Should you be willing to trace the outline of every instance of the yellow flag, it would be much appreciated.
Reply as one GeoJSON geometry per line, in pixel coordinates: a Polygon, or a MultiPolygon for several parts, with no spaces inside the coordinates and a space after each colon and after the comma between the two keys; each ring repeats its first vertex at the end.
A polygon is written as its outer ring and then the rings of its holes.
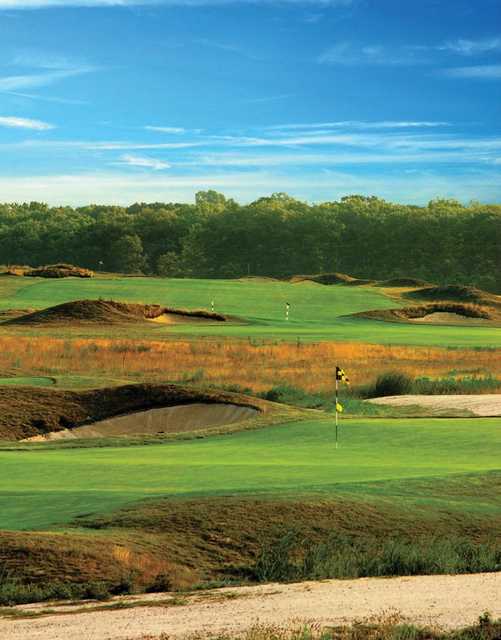
{"type": "Polygon", "coordinates": [[[343,407],[338,401],[336,404],[336,411],[341,412],[343,412],[343,407]]]}

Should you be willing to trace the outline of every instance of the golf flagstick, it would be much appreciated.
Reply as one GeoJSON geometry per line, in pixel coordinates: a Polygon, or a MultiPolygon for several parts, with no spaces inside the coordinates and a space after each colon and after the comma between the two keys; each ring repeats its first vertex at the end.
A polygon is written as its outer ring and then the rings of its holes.
{"type": "Polygon", "coordinates": [[[335,387],[335,444],[336,450],[338,447],[338,377],[336,372],[335,387]]]}
{"type": "Polygon", "coordinates": [[[338,414],[343,411],[343,406],[339,402],[338,395],[339,385],[339,381],[341,381],[348,385],[350,384],[349,380],[344,370],[340,367],[336,365],[335,382],[335,436],[336,450],[338,447],[338,414]]]}

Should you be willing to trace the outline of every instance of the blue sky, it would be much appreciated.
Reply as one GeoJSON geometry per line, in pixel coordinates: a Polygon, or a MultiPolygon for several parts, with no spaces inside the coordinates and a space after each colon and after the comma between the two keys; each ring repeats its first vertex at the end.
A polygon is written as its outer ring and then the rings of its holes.
{"type": "Polygon", "coordinates": [[[129,203],[136,201],[192,201],[196,190],[213,188],[243,202],[281,190],[308,201],[334,200],[351,193],[376,195],[394,201],[424,203],[435,197],[501,202],[501,0],[119,0],[0,0],[0,201],[43,200],[52,204],[129,203]]]}

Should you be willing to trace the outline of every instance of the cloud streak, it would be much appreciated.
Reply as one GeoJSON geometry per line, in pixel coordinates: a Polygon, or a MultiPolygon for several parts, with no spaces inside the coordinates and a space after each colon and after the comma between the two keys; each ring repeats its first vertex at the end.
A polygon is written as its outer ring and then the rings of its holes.
{"type": "Polygon", "coordinates": [[[167,169],[171,167],[169,163],[156,159],[147,157],[134,155],[130,154],[125,154],[120,157],[120,162],[115,164],[124,164],[129,166],[153,169],[155,171],[167,169]]]}
{"type": "Polygon", "coordinates": [[[184,176],[168,176],[150,175],[132,176],[128,173],[111,173],[44,175],[33,175],[18,177],[0,178],[0,189],[7,201],[15,201],[20,198],[44,202],[50,197],[50,204],[85,205],[98,194],[100,203],[125,205],[140,201],[177,201],[192,202],[194,191],[214,188],[241,201],[247,202],[278,190],[287,192],[300,199],[317,201],[338,199],[352,193],[375,195],[392,201],[411,202],[423,204],[436,197],[454,197],[466,202],[472,199],[489,202],[499,200],[501,179],[499,171],[493,170],[475,174],[466,172],[451,176],[439,176],[432,173],[407,175],[399,173],[389,177],[385,175],[361,176],[345,171],[326,171],[313,176],[287,176],[266,171],[241,172],[235,171],[223,175],[215,173],[184,176]]]}
{"type": "Polygon", "coordinates": [[[471,66],[465,66],[445,69],[441,71],[441,74],[451,78],[470,79],[496,79],[501,78],[501,65],[475,65],[471,66]]]}
{"type": "Polygon", "coordinates": [[[54,125],[38,120],[9,116],[0,116],[0,127],[15,128],[42,131],[50,130],[55,128],[54,125]]]}
{"type": "Polygon", "coordinates": [[[44,71],[37,73],[14,75],[0,77],[0,92],[13,92],[19,90],[44,87],[73,76],[77,76],[85,73],[89,73],[97,69],[91,66],[80,66],[70,69],[44,71]]]}

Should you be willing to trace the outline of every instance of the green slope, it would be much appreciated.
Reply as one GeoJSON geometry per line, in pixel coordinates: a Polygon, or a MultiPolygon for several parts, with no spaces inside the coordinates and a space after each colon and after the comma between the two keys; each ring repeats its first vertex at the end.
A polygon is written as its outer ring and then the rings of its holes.
{"type": "Polygon", "coordinates": [[[37,280],[14,287],[0,278],[0,291],[5,292],[0,302],[0,308],[43,308],[75,299],[100,297],[133,302],[159,303],[177,307],[196,308],[210,308],[211,300],[215,300],[216,311],[240,317],[246,322],[242,325],[228,324],[207,325],[202,324],[155,327],[156,335],[228,336],[237,338],[248,337],[293,340],[299,337],[305,340],[335,340],[383,343],[497,348],[501,343],[501,328],[488,327],[411,325],[342,317],[360,311],[395,307],[396,303],[388,298],[378,288],[339,286],[324,286],[312,283],[291,284],[282,282],[251,280],[184,280],[152,278],[68,279],[55,281],[37,280]],[[290,321],[285,320],[285,302],[291,305],[290,321]]]}
{"type": "MultiPolygon", "coordinates": [[[[329,495],[342,490],[364,495],[367,483],[391,480],[388,497],[399,493],[398,483],[411,479],[447,478],[453,474],[483,473],[501,468],[501,419],[421,419],[393,420],[377,419],[351,420],[343,422],[340,449],[334,446],[332,421],[324,419],[283,425],[258,431],[154,446],[119,448],[24,451],[0,451],[0,529],[40,528],[67,522],[78,514],[107,511],[134,500],[164,495],[173,497],[260,494],[285,496],[319,492],[329,495]]],[[[436,491],[436,482],[431,482],[428,491],[436,491]]],[[[419,491],[420,500],[426,500],[426,491],[419,491]]],[[[497,496],[497,509],[501,508],[500,500],[497,496]]],[[[378,491],[384,497],[384,488],[378,491]]]]}

